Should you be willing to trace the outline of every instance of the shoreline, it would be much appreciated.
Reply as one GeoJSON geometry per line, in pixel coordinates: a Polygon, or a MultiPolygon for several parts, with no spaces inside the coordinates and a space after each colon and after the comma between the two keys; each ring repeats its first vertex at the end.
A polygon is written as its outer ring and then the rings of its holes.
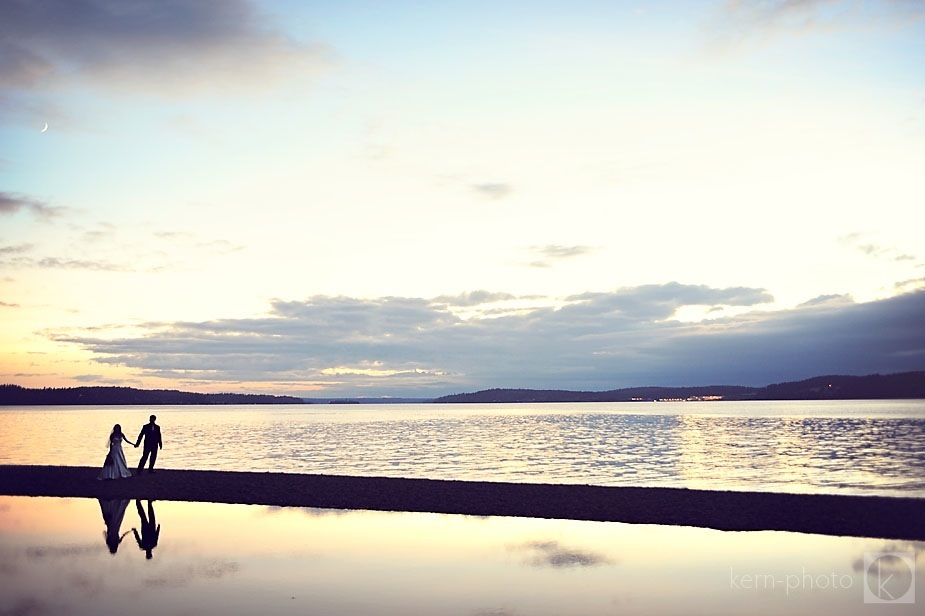
{"type": "Polygon", "coordinates": [[[653,487],[609,487],[567,484],[539,484],[277,473],[164,469],[123,480],[98,481],[96,467],[0,465],[0,494],[18,496],[82,497],[107,499],[120,498],[339,509],[422,512],[484,516],[506,516],[703,527],[727,531],[772,530],[830,535],[925,541],[925,499],[900,497],[719,491],[653,487]]]}

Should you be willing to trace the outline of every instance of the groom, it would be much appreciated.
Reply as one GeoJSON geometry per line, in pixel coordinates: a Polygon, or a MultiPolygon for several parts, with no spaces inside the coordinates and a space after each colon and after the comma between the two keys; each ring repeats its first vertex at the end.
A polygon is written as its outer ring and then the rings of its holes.
{"type": "Polygon", "coordinates": [[[151,415],[149,423],[143,426],[134,446],[137,448],[144,437],[144,446],[143,455],[138,465],[138,473],[139,475],[143,472],[143,468],[150,455],[149,472],[154,473],[154,466],[159,450],[162,446],[160,427],[155,423],[156,419],[156,415],[151,415]]]}

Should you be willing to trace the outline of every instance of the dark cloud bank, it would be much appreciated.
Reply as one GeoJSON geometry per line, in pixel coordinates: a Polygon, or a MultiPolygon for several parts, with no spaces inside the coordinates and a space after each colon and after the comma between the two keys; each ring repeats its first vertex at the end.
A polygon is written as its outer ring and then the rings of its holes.
{"type": "Polygon", "coordinates": [[[54,335],[93,352],[99,362],[125,365],[147,374],[178,380],[191,386],[208,382],[262,382],[270,389],[309,393],[308,385],[325,385],[325,395],[437,395],[497,387],[592,390],[649,385],[669,386],[727,384],[755,386],[825,374],[865,374],[925,369],[925,290],[874,302],[856,303],[847,298],[829,297],[789,310],[769,312],[755,310],[744,315],[688,324],[671,319],[682,306],[759,306],[773,299],[762,289],[738,288],[718,289],[674,283],[637,287],[570,297],[564,307],[499,311],[496,304],[510,299],[506,294],[477,293],[432,299],[397,297],[362,299],[343,297],[313,297],[303,301],[275,301],[268,317],[146,324],[147,333],[136,337],[54,335]],[[482,298],[496,307],[484,306],[492,318],[459,317],[482,298]]]}
{"type": "Polygon", "coordinates": [[[98,86],[149,90],[156,93],[168,86],[197,90],[219,86],[243,89],[284,77],[291,78],[293,70],[313,69],[326,62],[327,49],[287,39],[269,18],[259,13],[251,3],[244,0],[4,0],[0,5],[0,87],[20,91],[43,91],[62,84],[89,81],[98,86]]]}

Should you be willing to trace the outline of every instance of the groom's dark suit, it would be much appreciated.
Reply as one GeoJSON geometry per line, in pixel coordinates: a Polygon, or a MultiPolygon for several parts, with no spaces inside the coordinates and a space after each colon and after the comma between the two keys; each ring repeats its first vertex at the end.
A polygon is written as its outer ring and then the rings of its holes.
{"type": "Polygon", "coordinates": [[[143,426],[136,442],[136,448],[139,441],[144,437],[144,448],[143,455],[138,464],[138,471],[141,472],[150,455],[149,469],[152,473],[158,452],[158,449],[162,447],[162,441],[160,428],[152,418],[151,422],[143,426]]]}

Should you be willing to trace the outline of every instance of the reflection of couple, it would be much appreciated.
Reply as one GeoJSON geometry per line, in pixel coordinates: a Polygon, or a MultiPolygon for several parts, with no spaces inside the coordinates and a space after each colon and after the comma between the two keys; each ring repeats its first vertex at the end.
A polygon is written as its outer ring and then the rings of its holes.
{"type": "Polygon", "coordinates": [[[151,415],[149,423],[142,427],[136,442],[129,441],[122,431],[120,424],[115,424],[109,438],[109,452],[99,475],[97,479],[115,479],[131,477],[122,448],[122,441],[133,445],[137,448],[144,438],[144,450],[143,455],[138,465],[138,474],[142,473],[144,466],[150,456],[149,473],[153,473],[158,451],[162,446],[160,427],[155,423],[156,415],[151,415]]]}
{"type": "Polygon", "coordinates": [[[105,541],[111,553],[115,554],[122,540],[130,531],[120,534],[121,526],[128,503],[128,499],[116,500],[105,500],[99,499],[98,498],[104,522],[106,526],[105,541]]]}
{"type": "Polygon", "coordinates": [[[128,503],[128,499],[116,500],[106,500],[98,499],[106,528],[105,537],[106,543],[111,553],[115,554],[122,540],[129,532],[133,532],[139,548],[146,552],[146,558],[150,560],[153,556],[152,550],[157,547],[160,531],[160,524],[156,523],[153,501],[148,500],[146,516],[140,500],[136,500],[136,506],[140,519],[141,533],[135,528],[120,534],[123,520],[128,503]]]}
{"type": "Polygon", "coordinates": [[[154,513],[153,501],[149,500],[147,505],[148,515],[146,517],[140,501],[136,499],[136,507],[140,518],[141,534],[135,527],[132,530],[139,548],[146,552],[146,558],[150,560],[153,556],[152,551],[157,545],[160,532],[160,524],[156,524],[155,511],[154,513]]]}

